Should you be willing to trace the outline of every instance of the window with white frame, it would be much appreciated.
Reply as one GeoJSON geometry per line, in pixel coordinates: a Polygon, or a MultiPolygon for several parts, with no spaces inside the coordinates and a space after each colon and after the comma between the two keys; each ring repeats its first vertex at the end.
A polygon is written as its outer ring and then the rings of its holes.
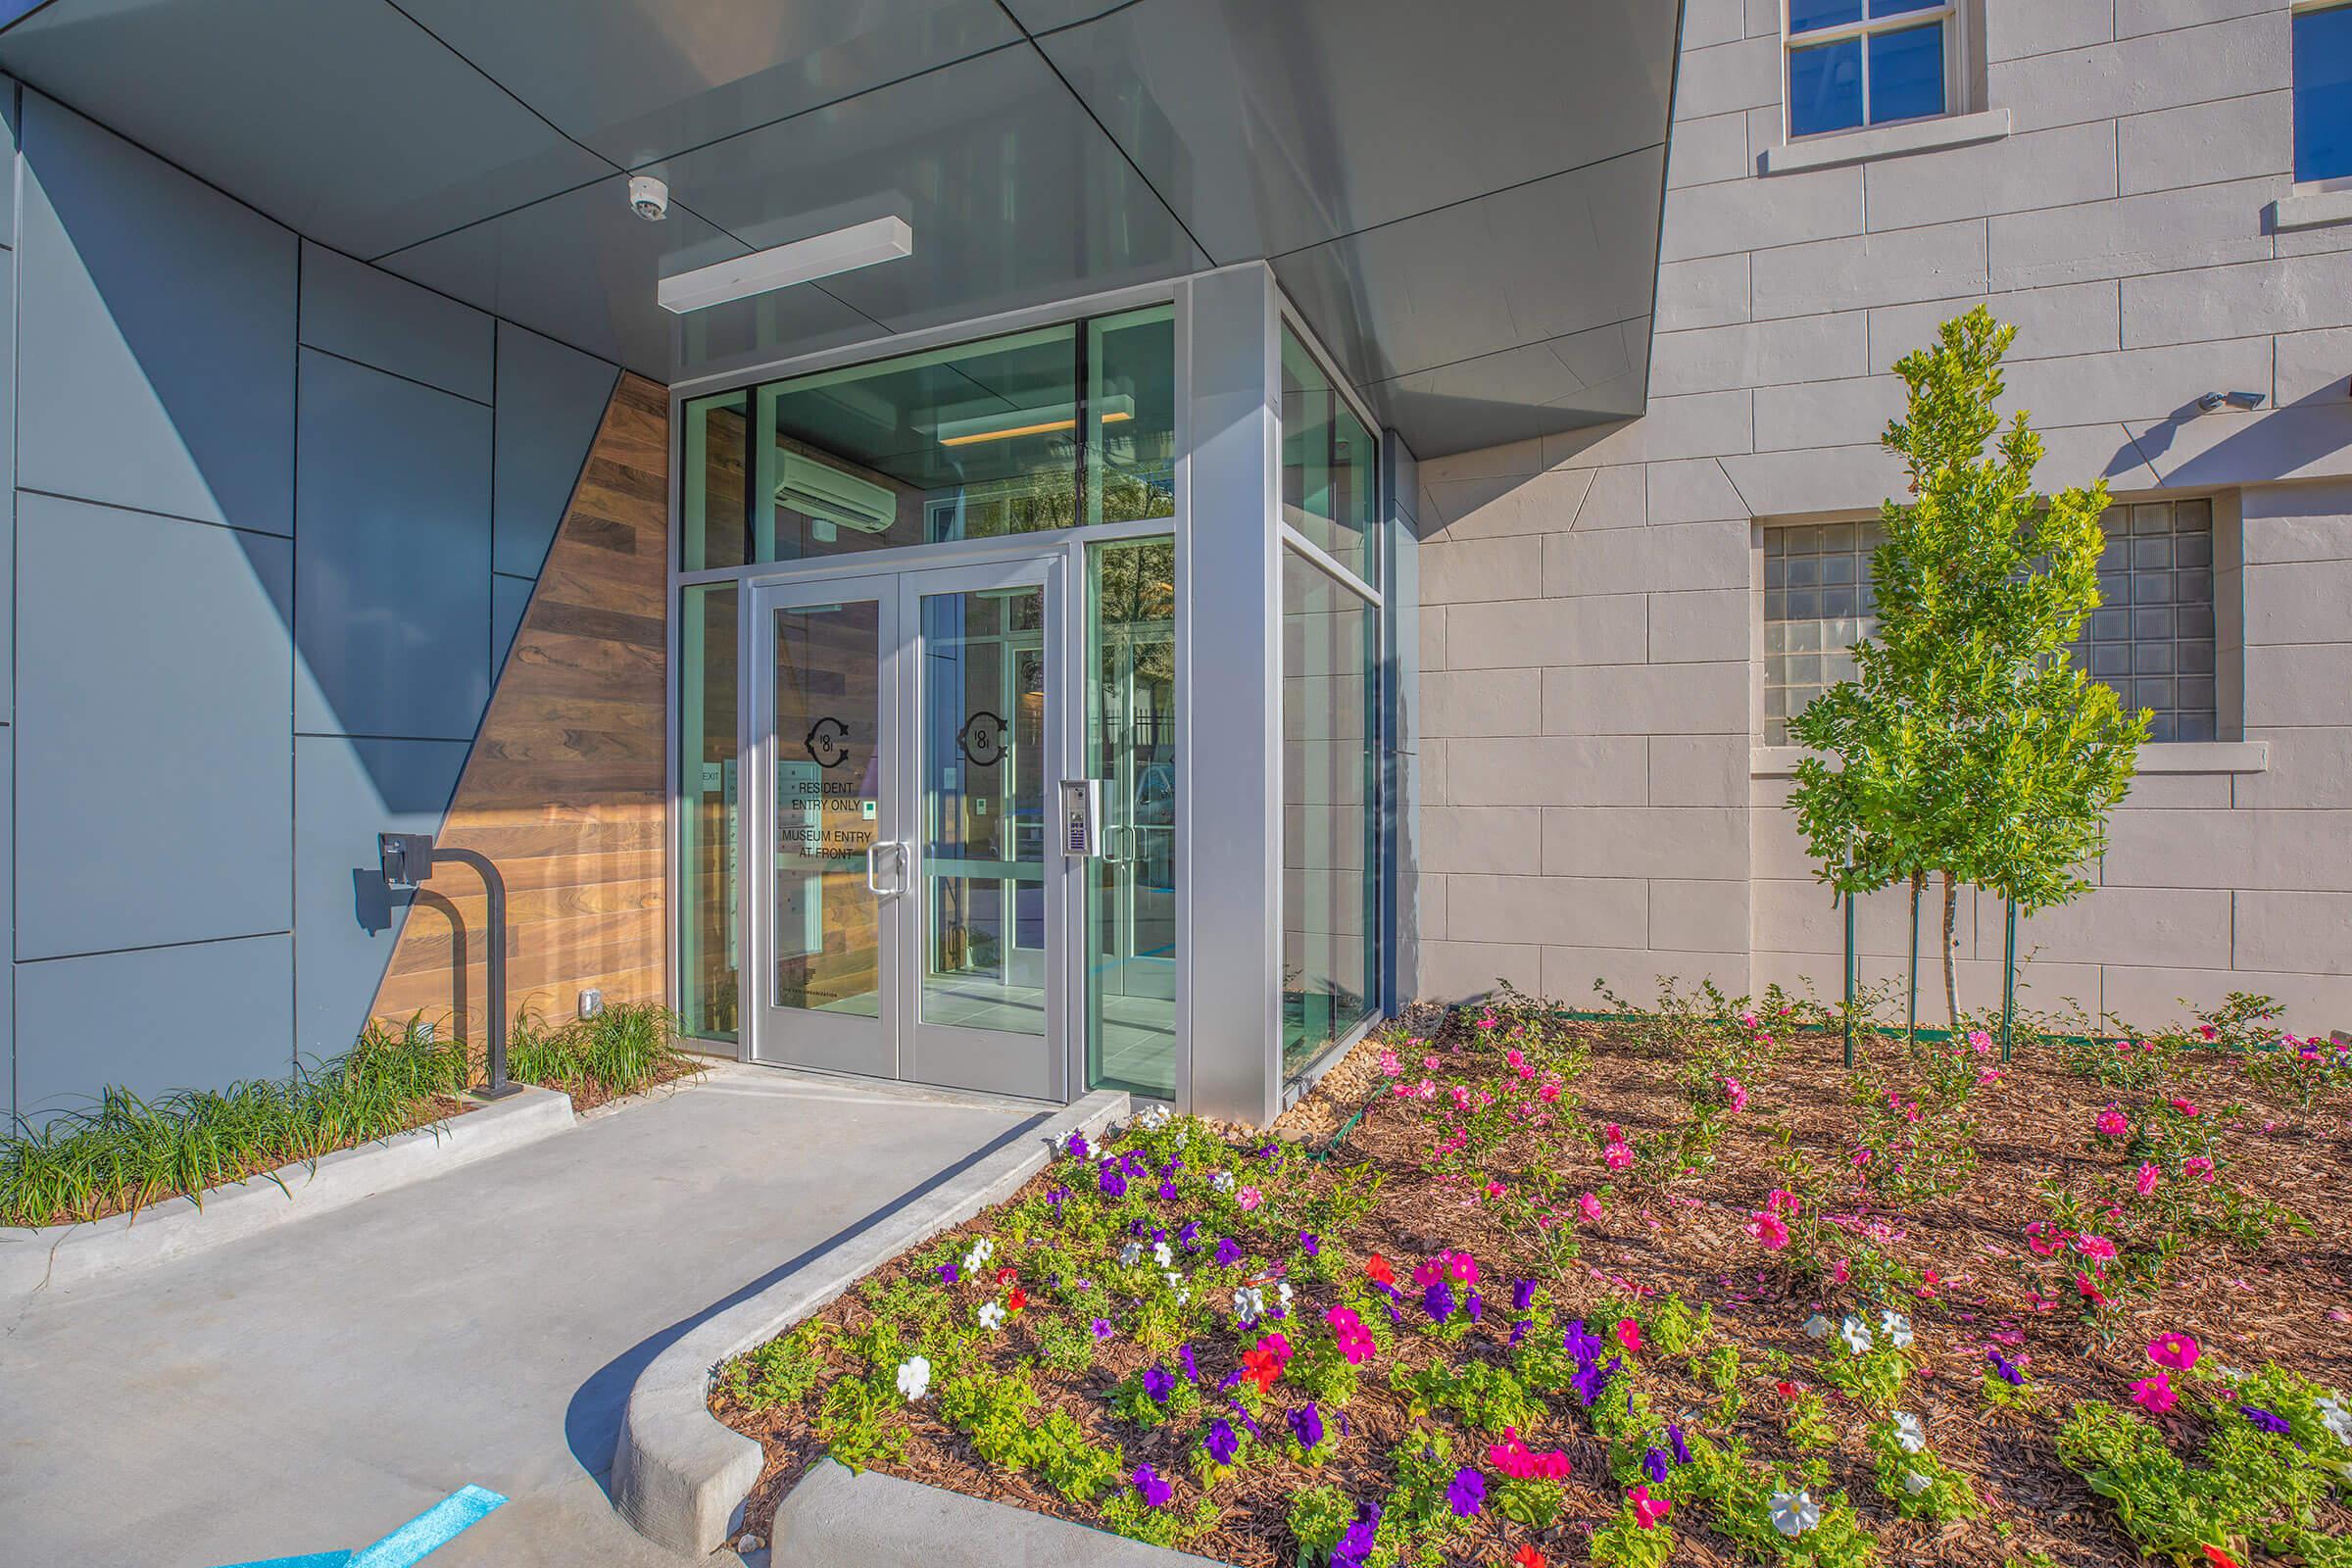
{"type": "Polygon", "coordinates": [[[2294,176],[2298,183],[2342,180],[2352,175],[2352,4],[2344,0],[2296,0],[2292,15],[2293,148],[2294,176]]]}
{"type": "Polygon", "coordinates": [[[1964,0],[1786,0],[1788,131],[1791,139],[1946,115],[1958,108],[1961,55],[1959,13],[1964,0]]]}
{"type": "MultiPolygon", "coordinates": [[[[2152,741],[2208,741],[2217,738],[2220,703],[2213,503],[2201,498],[2113,505],[2101,519],[2106,538],[2097,573],[2102,601],[2070,650],[2074,662],[2115,689],[2128,711],[2152,710],[2152,741]]],[[[1872,558],[1884,535],[1876,521],[1771,526],[1763,534],[1764,662],[1762,738],[1765,745],[1789,745],[1788,722],[1828,687],[1854,676],[1850,646],[1876,631],[1872,558]]]]}

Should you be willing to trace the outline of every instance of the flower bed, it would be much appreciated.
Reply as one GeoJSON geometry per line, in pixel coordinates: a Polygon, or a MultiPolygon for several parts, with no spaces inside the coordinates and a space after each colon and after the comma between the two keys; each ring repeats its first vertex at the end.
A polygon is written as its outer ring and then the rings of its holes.
{"type": "Polygon", "coordinates": [[[2248,1004],[2190,1034],[2113,1043],[2028,1038],[2004,1069],[1982,1035],[1950,1044],[1876,1039],[1851,1076],[1818,1008],[1675,998],[1626,1023],[1574,1024],[1524,999],[1386,1031],[1325,1082],[1318,1125],[1346,1123],[1342,1084],[1377,1089],[1334,1152],[1148,1112],[1100,1149],[1074,1144],[1015,1200],[879,1272],[821,1315],[722,1370],[712,1409],[767,1449],[752,1528],[819,1453],[1244,1564],[2089,1563],[2350,1562],[2352,1269],[2334,1219],[2351,1160],[2352,1051],[2278,1035],[2248,1004]]]}

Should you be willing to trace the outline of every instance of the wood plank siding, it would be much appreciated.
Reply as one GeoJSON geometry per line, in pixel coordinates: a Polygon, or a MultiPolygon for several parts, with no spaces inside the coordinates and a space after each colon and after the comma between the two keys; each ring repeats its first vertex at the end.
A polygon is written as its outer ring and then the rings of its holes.
{"type": "MultiPolygon", "coordinates": [[[[601,987],[608,1002],[662,999],[665,993],[664,842],[668,439],[666,391],[651,381],[624,373],[612,399],[475,739],[437,842],[478,850],[498,862],[509,889],[509,1007],[535,1009],[553,1023],[573,1017],[580,988],[601,987]]],[[[484,898],[470,869],[454,865],[416,900],[374,1002],[375,1015],[399,1022],[419,1011],[479,1041],[485,1035],[484,898]]]]}

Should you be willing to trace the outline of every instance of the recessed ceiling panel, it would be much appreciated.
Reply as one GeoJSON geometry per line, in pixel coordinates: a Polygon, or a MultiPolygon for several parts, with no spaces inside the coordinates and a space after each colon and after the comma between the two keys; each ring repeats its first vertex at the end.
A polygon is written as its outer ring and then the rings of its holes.
{"type": "Polygon", "coordinates": [[[625,176],[617,175],[386,257],[382,266],[500,316],[665,383],[707,359],[770,348],[823,347],[879,332],[874,324],[814,286],[806,285],[680,319],[656,305],[658,278],[745,253],[746,248],[675,201],[665,220],[649,223],[629,209],[625,176]]]}
{"type": "Polygon", "coordinates": [[[1653,148],[1439,210],[1278,258],[1272,264],[1284,286],[1349,373],[1360,381],[1382,380],[1649,314],[1653,295],[1664,150],[1653,148]]]}
{"type": "Polygon", "coordinates": [[[1142,0],[1043,39],[1040,45],[1218,263],[1271,256],[1664,141],[1677,0],[1485,0],[1469,5],[1407,0],[1142,0]]]}
{"type": "Polygon", "coordinates": [[[1005,5],[1024,29],[1034,34],[1087,21],[1135,2],[1135,0],[1005,0],[1005,5]]]}
{"type": "Polygon", "coordinates": [[[570,142],[384,0],[206,0],[202,5],[151,0],[56,0],[0,35],[0,67],[315,238],[357,255],[374,256],[610,172],[605,161],[570,142]]]}
{"type": "Polygon", "coordinates": [[[1365,390],[1383,423],[1397,429],[1414,454],[1425,460],[1640,415],[1643,410],[1650,321],[1645,318],[1520,347],[1368,386],[1365,390]]]}
{"type": "Polygon", "coordinates": [[[622,167],[631,168],[1017,40],[1021,34],[993,0],[566,0],[560,19],[514,0],[400,0],[403,9],[570,135],[622,167]]]}
{"type": "Polygon", "coordinates": [[[1188,272],[1206,265],[1172,217],[1057,82],[1033,49],[996,52],[655,165],[677,198],[759,249],[895,212],[913,225],[914,255],[825,280],[825,289],[899,331],[1188,272]]]}

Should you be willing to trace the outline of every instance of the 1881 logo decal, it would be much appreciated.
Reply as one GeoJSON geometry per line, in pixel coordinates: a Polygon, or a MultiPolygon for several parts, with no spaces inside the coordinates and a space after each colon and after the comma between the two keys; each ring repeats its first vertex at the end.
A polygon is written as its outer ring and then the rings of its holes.
{"type": "Polygon", "coordinates": [[[959,752],[976,767],[995,766],[1004,757],[1006,725],[1003,718],[985,710],[972,714],[958,733],[957,741],[959,752]]]}
{"type": "Polygon", "coordinates": [[[851,733],[846,722],[831,716],[819,717],[808,731],[805,743],[808,755],[822,768],[829,770],[840,766],[850,760],[849,742],[851,733]]]}

